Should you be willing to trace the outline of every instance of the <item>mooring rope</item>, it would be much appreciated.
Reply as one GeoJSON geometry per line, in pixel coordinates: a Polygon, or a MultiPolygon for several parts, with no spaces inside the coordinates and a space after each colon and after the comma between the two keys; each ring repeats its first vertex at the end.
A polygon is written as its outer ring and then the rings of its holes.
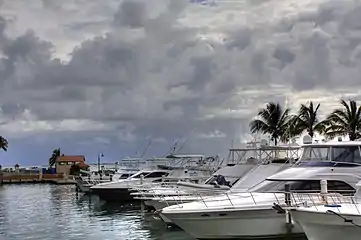
{"type": "Polygon", "coordinates": [[[343,222],[350,223],[355,226],[361,228],[361,225],[359,225],[355,223],[354,223],[352,219],[348,219],[340,214],[337,213],[331,210],[327,210],[326,213],[331,213],[343,219],[345,221],[343,222]]]}

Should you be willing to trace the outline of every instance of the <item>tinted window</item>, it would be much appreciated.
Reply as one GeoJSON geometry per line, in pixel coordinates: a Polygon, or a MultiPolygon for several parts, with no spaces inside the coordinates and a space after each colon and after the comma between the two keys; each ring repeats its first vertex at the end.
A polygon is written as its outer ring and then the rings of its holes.
{"type": "Polygon", "coordinates": [[[145,176],[145,178],[156,178],[164,176],[168,176],[168,173],[166,172],[153,172],[145,176]]]}
{"type": "MultiPolygon", "coordinates": [[[[320,183],[321,182],[317,180],[314,180],[310,181],[300,181],[286,182],[289,183],[291,187],[291,191],[296,192],[320,192],[321,188],[320,183]]],[[[341,181],[327,181],[327,185],[328,189],[329,192],[350,193],[355,193],[355,189],[346,183],[341,181]]],[[[284,191],[284,184],[278,188],[278,191],[284,191]]]]}
{"type": "Polygon", "coordinates": [[[151,173],[149,172],[140,172],[142,173],[138,173],[137,175],[131,177],[134,178],[140,178],[141,175],[145,176],[151,173]]]}
{"type": "Polygon", "coordinates": [[[304,161],[324,161],[329,160],[329,153],[330,148],[328,147],[305,147],[303,152],[302,159],[304,161]]]}
{"type": "Polygon", "coordinates": [[[360,163],[361,165],[361,158],[359,148],[358,146],[341,146],[339,147],[332,147],[332,161],[341,162],[360,163]]]}
{"type": "Polygon", "coordinates": [[[123,174],[118,178],[121,179],[125,179],[129,177],[130,176],[132,175],[130,174],[123,174]]]}

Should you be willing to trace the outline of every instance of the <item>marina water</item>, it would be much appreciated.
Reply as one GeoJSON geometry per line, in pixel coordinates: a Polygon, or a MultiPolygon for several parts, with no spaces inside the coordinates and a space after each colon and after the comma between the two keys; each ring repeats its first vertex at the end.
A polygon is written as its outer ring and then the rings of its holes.
{"type": "Polygon", "coordinates": [[[70,185],[60,185],[25,184],[21,185],[6,185],[0,186],[0,240],[36,240],[40,239],[45,240],[55,239],[78,240],[128,240],[132,239],[143,240],[194,240],[181,230],[168,230],[161,221],[154,219],[151,214],[142,214],[138,208],[133,206],[128,206],[112,205],[101,202],[95,197],[90,197],[75,193],[75,187],[70,185]]]}

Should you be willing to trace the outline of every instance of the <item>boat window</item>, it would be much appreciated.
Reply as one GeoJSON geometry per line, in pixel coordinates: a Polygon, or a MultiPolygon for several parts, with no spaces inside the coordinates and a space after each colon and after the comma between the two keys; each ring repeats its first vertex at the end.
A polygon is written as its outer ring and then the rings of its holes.
{"type": "Polygon", "coordinates": [[[330,148],[328,147],[305,147],[303,152],[302,159],[304,161],[322,161],[329,160],[329,156],[330,148]]]}
{"type": "Polygon", "coordinates": [[[235,181],[234,180],[232,185],[232,181],[226,181],[229,179],[227,179],[222,175],[215,175],[213,176],[206,181],[205,184],[216,185],[220,185],[229,186],[229,187],[233,185],[239,178],[238,177],[235,181]]]}
{"type": "MultiPolygon", "coordinates": [[[[290,184],[291,191],[296,192],[320,192],[321,188],[319,180],[313,180],[291,181],[274,181],[266,180],[261,184],[252,189],[252,191],[261,192],[285,192],[285,184],[290,184]]],[[[330,180],[327,181],[328,191],[331,192],[348,193],[355,194],[355,189],[348,184],[342,181],[330,180]]]]}
{"type": "Polygon", "coordinates": [[[152,172],[140,172],[135,174],[131,177],[134,178],[140,178],[141,175],[145,176],[151,173],[152,172]]]}
{"type": "Polygon", "coordinates": [[[168,176],[170,174],[167,172],[157,171],[159,172],[140,172],[133,176],[131,177],[134,178],[140,178],[141,174],[142,176],[143,174],[144,178],[155,178],[164,176],[168,176]]]}
{"type": "Polygon", "coordinates": [[[126,179],[132,175],[130,174],[123,174],[118,178],[121,179],[126,179]]]}
{"type": "MultiPolygon", "coordinates": [[[[272,190],[277,189],[276,187],[281,183],[278,181],[263,180],[263,181],[259,183],[253,187],[248,191],[253,192],[272,192],[272,190]]],[[[285,184],[285,182],[281,182],[284,184],[285,184]]]]}
{"type": "Polygon", "coordinates": [[[158,178],[164,176],[168,176],[168,172],[153,172],[149,174],[144,176],[144,178],[158,178]]]}
{"type": "Polygon", "coordinates": [[[214,185],[227,186],[231,186],[230,183],[231,185],[230,181],[227,181],[225,177],[222,175],[215,175],[210,179],[208,180],[206,184],[214,185]]]}
{"type": "Polygon", "coordinates": [[[361,158],[359,148],[360,147],[356,145],[354,146],[333,146],[332,149],[332,161],[341,162],[360,163],[361,165],[361,158]]]}

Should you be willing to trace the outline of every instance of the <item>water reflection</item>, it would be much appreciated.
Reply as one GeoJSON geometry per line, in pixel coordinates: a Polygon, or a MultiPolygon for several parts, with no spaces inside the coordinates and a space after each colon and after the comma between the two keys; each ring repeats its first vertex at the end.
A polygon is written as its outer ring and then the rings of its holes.
{"type": "Polygon", "coordinates": [[[164,224],[159,220],[155,220],[152,214],[146,213],[141,213],[139,206],[130,205],[122,206],[115,204],[105,204],[96,197],[92,197],[85,195],[76,195],[75,190],[73,186],[41,185],[9,185],[0,187],[0,239],[19,240],[36,240],[40,239],[45,240],[55,239],[74,240],[116,240],[125,240],[195,240],[181,230],[167,230],[164,224]]]}
{"type": "Polygon", "coordinates": [[[176,233],[168,232],[165,228],[161,221],[155,221],[151,215],[142,215],[138,206],[124,206],[105,204],[94,197],[83,195],[76,196],[74,187],[70,186],[44,185],[7,185],[0,188],[0,239],[22,240],[25,239],[32,240],[65,239],[69,240],[130,239],[148,240],[152,239],[183,240],[191,239],[184,233],[180,231],[176,233]]]}

